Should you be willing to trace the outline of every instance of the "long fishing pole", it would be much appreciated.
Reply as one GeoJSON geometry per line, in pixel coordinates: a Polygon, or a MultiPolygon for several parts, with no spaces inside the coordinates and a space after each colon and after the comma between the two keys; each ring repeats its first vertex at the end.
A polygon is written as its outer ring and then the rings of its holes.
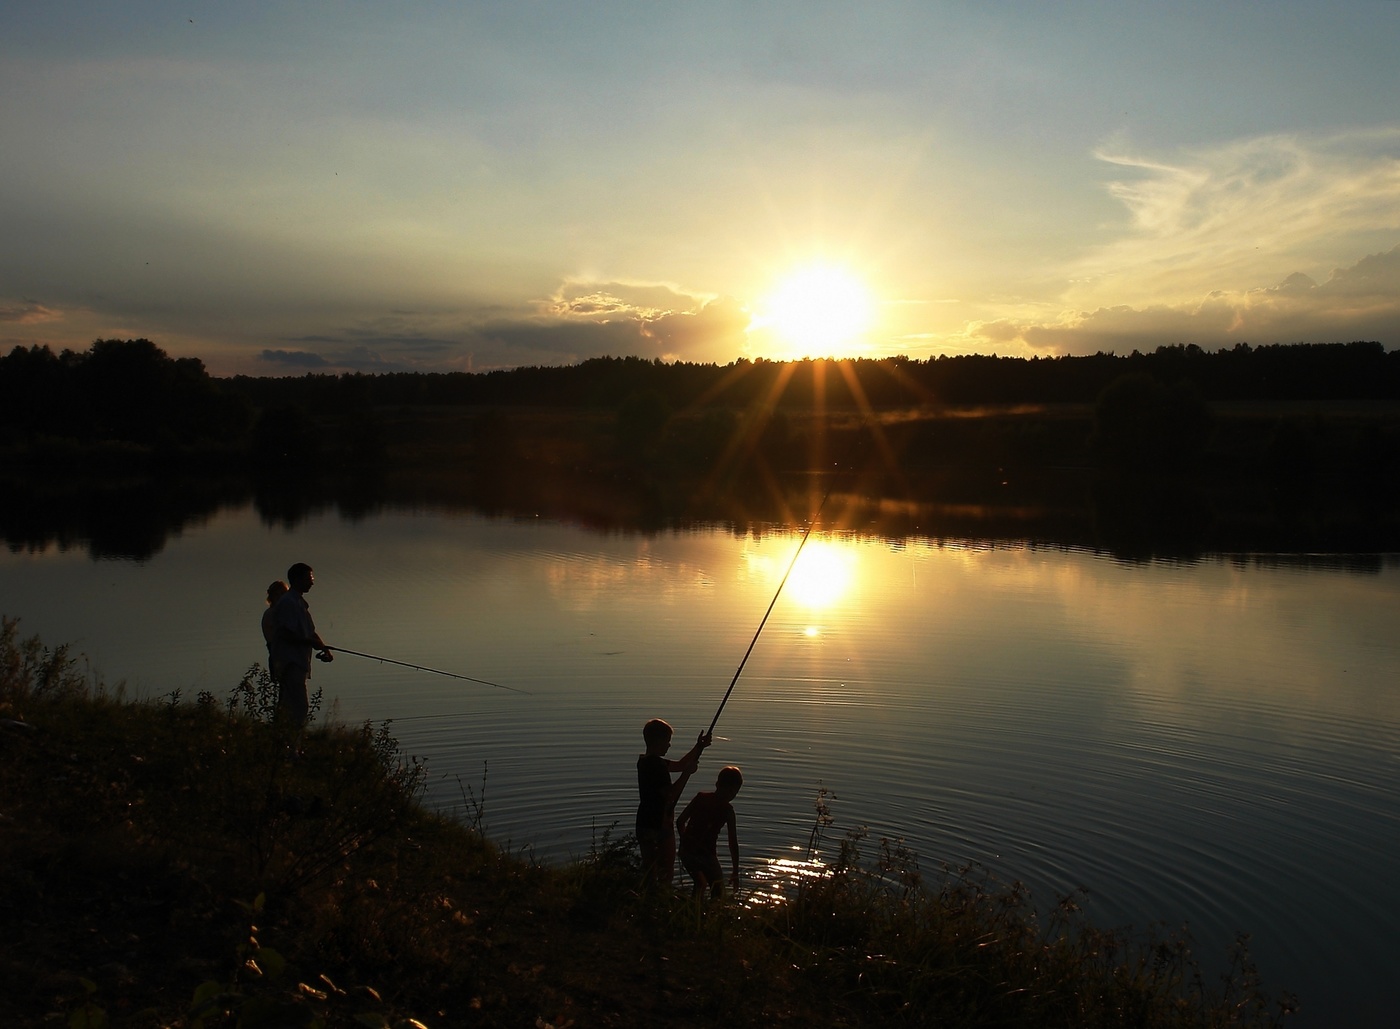
{"type": "Polygon", "coordinates": [[[780,595],[831,493],[832,485],[829,485],[820,505],[810,521],[762,619],[726,691],[706,734],[711,735],[726,704],[732,693],[746,663],[753,650],[780,595]]]}
{"type": "Polygon", "coordinates": [[[440,669],[372,654],[360,652],[336,646],[326,646],[325,650],[337,653],[343,653],[418,670],[446,676],[510,691],[529,694],[529,691],[440,669]]]}

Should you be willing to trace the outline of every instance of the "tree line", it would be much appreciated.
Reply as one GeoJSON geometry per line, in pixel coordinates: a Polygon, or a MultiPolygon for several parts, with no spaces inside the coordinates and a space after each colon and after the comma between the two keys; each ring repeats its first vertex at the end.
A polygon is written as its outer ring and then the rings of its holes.
{"type": "Polygon", "coordinates": [[[242,436],[251,424],[252,407],[246,396],[209,376],[202,362],[194,358],[172,358],[148,339],[95,341],[87,351],[54,353],[47,347],[16,347],[0,359],[0,442],[27,443],[43,439],[88,442],[126,443],[149,448],[173,448],[242,436]]]}
{"type": "Polygon", "coordinates": [[[260,407],[294,402],[325,410],[344,409],[345,405],[532,405],[571,408],[614,408],[636,393],[655,393],[676,411],[710,407],[748,408],[756,404],[795,410],[886,410],[931,405],[1094,403],[1109,384],[1126,375],[1149,375],[1171,385],[1188,380],[1206,401],[1400,399],[1400,351],[1387,352],[1378,341],[1331,344],[1248,345],[1210,351],[1193,344],[1160,347],[1149,353],[1023,358],[974,355],[875,359],[778,361],[740,359],[725,365],[651,360],[635,357],[599,357],[568,366],[535,366],[485,372],[342,374],[279,378],[234,377],[231,387],[260,407]]]}
{"type": "Polygon", "coordinates": [[[348,425],[375,408],[434,406],[527,407],[613,410],[625,418],[705,409],[798,411],[889,410],[946,405],[1095,404],[1116,381],[1149,379],[1189,390],[1203,402],[1240,401],[1400,400],[1400,351],[1388,351],[1378,342],[1249,346],[1207,351],[1195,345],[1162,346],[1149,353],[1020,358],[976,355],[784,362],[742,359],[723,365],[613,357],[592,358],[571,366],[536,366],[486,372],[309,374],[301,377],[212,377],[197,358],[173,358],[148,339],[105,339],[82,352],[18,346],[0,358],[0,444],[25,445],[40,439],[117,442],[158,449],[204,444],[248,445],[275,415],[285,422],[290,411],[337,417],[348,425]]]}

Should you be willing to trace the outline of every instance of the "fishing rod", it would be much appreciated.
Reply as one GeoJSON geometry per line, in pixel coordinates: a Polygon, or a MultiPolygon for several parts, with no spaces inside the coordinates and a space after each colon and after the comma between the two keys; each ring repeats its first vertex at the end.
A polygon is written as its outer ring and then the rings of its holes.
{"type": "Polygon", "coordinates": [[[812,517],[761,621],[745,653],[742,658],[706,733],[707,736],[711,735],[726,704],[732,693],[746,663],[753,650],[780,595],[832,491],[833,483],[828,488],[816,512],[812,517]]]}
{"type": "Polygon", "coordinates": [[[432,673],[515,692],[528,694],[529,691],[440,669],[372,654],[360,652],[336,646],[326,646],[324,650],[338,653],[342,653],[432,673]]]}

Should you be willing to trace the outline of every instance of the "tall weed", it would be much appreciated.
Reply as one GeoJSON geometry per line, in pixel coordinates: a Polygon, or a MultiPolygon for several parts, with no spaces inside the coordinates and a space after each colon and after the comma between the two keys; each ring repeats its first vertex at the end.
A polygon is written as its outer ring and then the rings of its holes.
{"type": "Polygon", "coordinates": [[[52,648],[45,646],[37,635],[21,640],[19,633],[19,618],[0,614],[0,711],[15,711],[25,700],[34,698],[65,699],[83,695],[89,692],[89,674],[80,665],[81,656],[72,654],[69,645],[63,644],[52,648]]]}

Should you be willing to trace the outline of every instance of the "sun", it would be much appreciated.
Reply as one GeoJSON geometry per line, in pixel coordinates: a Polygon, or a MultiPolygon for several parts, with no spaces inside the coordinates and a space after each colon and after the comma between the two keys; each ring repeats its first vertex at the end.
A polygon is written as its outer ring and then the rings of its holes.
{"type": "Polygon", "coordinates": [[[870,292],[858,275],[839,265],[818,263],[803,267],[787,275],[759,306],[754,327],[771,331],[794,356],[833,356],[857,343],[872,326],[875,306],[870,292]]]}

